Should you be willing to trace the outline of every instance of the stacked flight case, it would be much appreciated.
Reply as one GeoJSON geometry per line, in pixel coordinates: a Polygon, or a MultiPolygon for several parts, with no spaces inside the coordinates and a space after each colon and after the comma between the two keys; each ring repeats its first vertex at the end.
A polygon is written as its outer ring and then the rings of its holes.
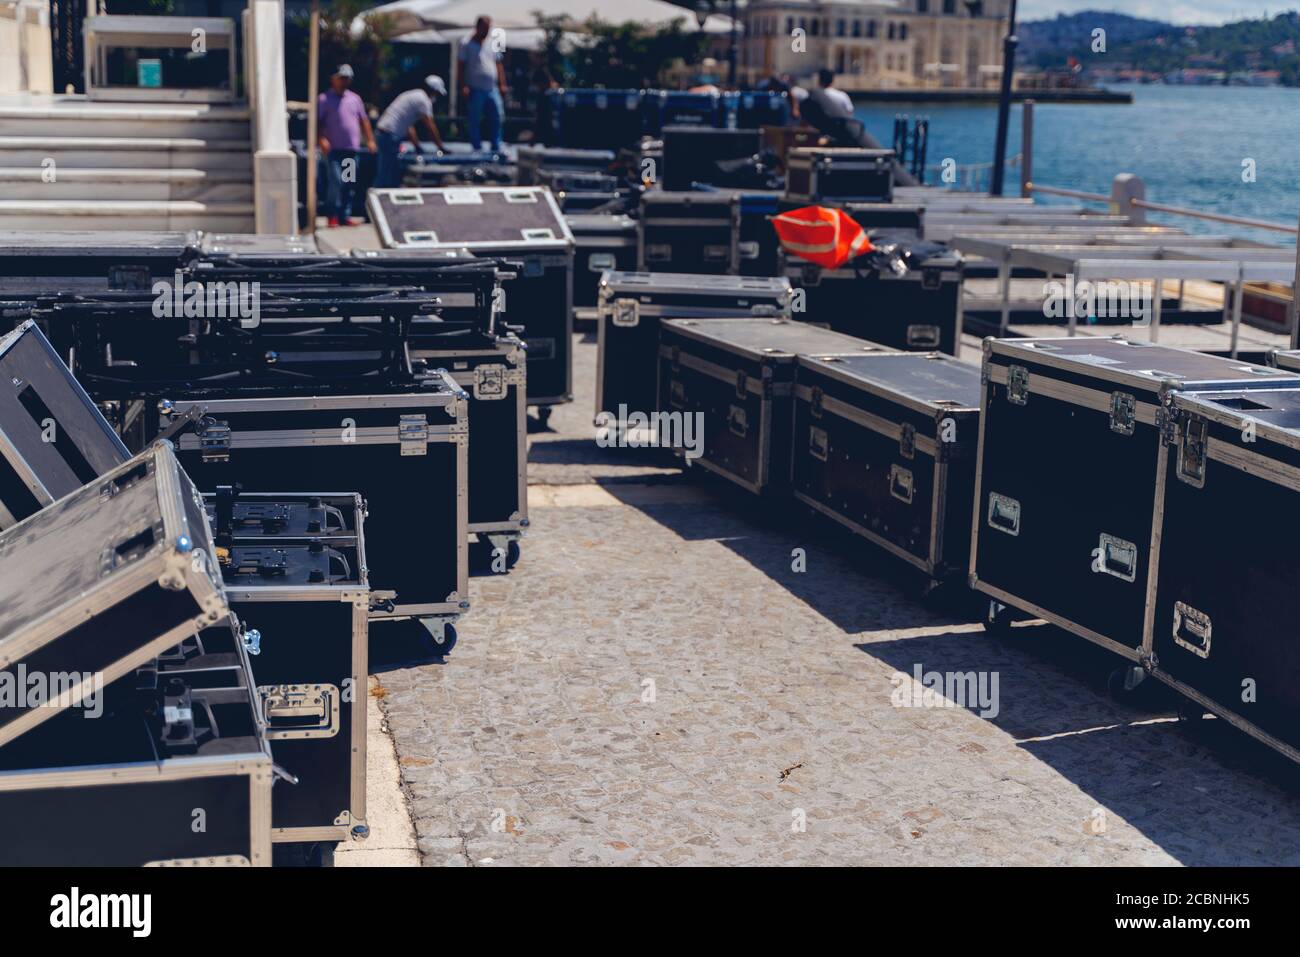
{"type": "Polygon", "coordinates": [[[0,866],[270,866],[272,858],[270,836],[273,792],[290,785],[277,779],[271,751],[249,677],[248,658],[242,641],[227,623],[204,631],[211,653],[198,658],[171,651],[101,688],[93,714],[70,707],[0,748],[0,813],[18,823],[0,847],[0,866]]]}
{"type": "MultiPolygon", "coordinates": [[[[252,640],[250,665],[257,699],[278,764],[297,779],[295,786],[276,788],[272,810],[272,841],[284,846],[288,861],[315,853],[327,860],[334,843],[366,836],[366,716],[370,595],[364,529],[366,507],[359,495],[334,493],[244,493],[231,487],[204,496],[231,611],[252,640]]],[[[206,631],[190,654],[211,653],[202,647],[206,631]]]]}
{"type": "Polygon", "coordinates": [[[692,190],[696,183],[725,185],[728,181],[727,170],[733,161],[748,160],[760,152],[762,135],[758,129],[724,129],[694,126],[668,126],[662,130],[664,158],[661,179],[663,189],[670,191],[692,190]]]}
{"type": "Polygon", "coordinates": [[[1169,466],[1163,443],[1174,439],[1174,423],[1165,406],[1168,397],[1233,390],[1247,409],[1256,390],[1300,387],[1300,377],[1229,359],[1118,338],[1076,337],[1033,340],[986,340],[969,576],[971,586],[990,597],[994,625],[1006,622],[1007,606],[1046,620],[1140,665],[1156,579],[1152,571],[1161,545],[1151,535],[1160,489],[1167,487],[1169,466]]]}
{"type": "Polygon", "coordinates": [[[608,174],[615,162],[616,157],[613,151],[604,149],[574,149],[537,145],[519,145],[516,150],[517,185],[545,185],[539,175],[544,171],[559,172],[573,172],[595,174],[608,174]]]}
{"type": "Polygon", "coordinates": [[[631,411],[650,412],[662,407],[657,405],[657,362],[660,319],[678,317],[757,317],[788,318],[791,314],[792,292],[786,280],[753,277],[707,276],[665,273],[609,272],[601,278],[597,310],[597,350],[596,421],[617,415],[621,405],[631,411]]]}
{"type": "Polygon", "coordinates": [[[829,201],[888,202],[892,201],[894,151],[882,149],[816,147],[798,147],[790,150],[786,159],[786,195],[790,200],[806,203],[829,201]]]}
{"type": "Polygon", "coordinates": [[[164,442],[117,466],[0,534],[0,605],[5,611],[0,661],[8,685],[23,692],[5,697],[0,717],[0,806],[11,819],[24,822],[0,850],[0,863],[33,865],[268,864],[272,768],[268,741],[251,689],[246,652],[232,625],[202,500],[164,442]],[[177,666],[173,649],[201,633],[225,634],[226,654],[197,671],[177,666]]]}
{"type": "Polygon", "coordinates": [[[199,242],[198,232],[13,230],[0,232],[0,322],[20,322],[28,318],[37,298],[54,291],[66,293],[149,292],[157,280],[172,280],[176,271],[194,259],[199,242]]]}
{"type": "Polygon", "coordinates": [[[1194,714],[1208,710],[1300,763],[1300,660],[1294,640],[1295,537],[1300,525],[1300,379],[1285,390],[1235,388],[1218,392],[1170,393],[1162,406],[1166,421],[1156,496],[1150,599],[1142,649],[1145,669],[1189,698],[1194,714]]]}
{"type": "Polygon", "coordinates": [[[944,355],[886,352],[842,355],[800,354],[795,372],[791,488],[794,497],[921,570],[933,582],[964,575],[968,565],[970,513],[973,494],[980,385],[980,370],[944,355]]]}
{"type": "Polygon", "coordinates": [[[596,307],[601,275],[608,270],[623,272],[636,270],[637,256],[637,222],[624,214],[575,214],[565,215],[575,242],[573,301],[575,319],[592,319],[592,310],[596,307]]]}
{"type": "Polygon", "coordinates": [[[960,345],[960,304],[963,262],[957,253],[929,252],[919,261],[893,256],[862,256],[836,269],[826,269],[780,250],[780,271],[803,296],[805,320],[904,351],[936,351],[958,356],[960,345]]]}
{"type": "Polygon", "coordinates": [[[661,190],[648,190],[642,194],[638,231],[638,267],[639,271],[709,274],[724,274],[730,271],[732,256],[732,193],[727,191],[707,192],[668,192],[661,190]]]}
{"type": "Polygon", "coordinates": [[[703,447],[695,460],[686,459],[686,449],[673,448],[674,455],[722,476],[755,494],[782,493],[790,488],[792,408],[796,358],[797,354],[832,355],[868,354],[886,350],[874,344],[787,319],[731,318],[668,319],[661,322],[658,377],[658,410],[695,417],[703,447]]]}
{"type": "Polygon", "coordinates": [[[367,201],[369,211],[385,247],[466,248],[477,255],[504,259],[521,264],[518,276],[512,281],[501,316],[505,322],[522,328],[528,351],[528,405],[538,407],[540,416],[548,418],[550,406],[572,401],[572,302],[574,238],[551,192],[543,187],[467,187],[430,190],[370,190],[367,201]]]}
{"type": "Polygon", "coordinates": [[[310,387],[263,396],[215,387],[188,390],[185,398],[162,397],[158,428],[195,408],[203,414],[197,427],[176,437],[178,456],[201,489],[239,484],[262,492],[300,492],[305,475],[340,488],[364,489],[369,508],[367,527],[373,619],[379,620],[419,618],[441,645],[455,643],[454,620],[468,609],[468,394],[446,371],[438,371],[410,385],[367,396],[310,387]]]}

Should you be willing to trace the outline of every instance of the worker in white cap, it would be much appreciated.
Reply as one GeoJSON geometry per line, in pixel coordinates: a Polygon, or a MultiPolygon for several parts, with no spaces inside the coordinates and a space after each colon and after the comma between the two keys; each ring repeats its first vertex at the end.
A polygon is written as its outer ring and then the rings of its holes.
{"type": "Polygon", "coordinates": [[[378,165],[375,182],[376,188],[389,188],[399,186],[401,177],[398,156],[402,141],[408,137],[418,151],[420,142],[418,125],[422,125],[440,152],[445,148],[433,116],[435,103],[438,97],[446,95],[446,86],[441,77],[431,74],[425,78],[423,86],[400,93],[386,109],[377,123],[378,143],[378,165]]]}

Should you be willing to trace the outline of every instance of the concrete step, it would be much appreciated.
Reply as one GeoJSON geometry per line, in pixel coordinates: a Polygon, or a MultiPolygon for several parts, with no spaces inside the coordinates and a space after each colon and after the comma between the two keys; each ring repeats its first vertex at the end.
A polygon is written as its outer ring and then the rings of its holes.
{"type": "Polygon", "coordinates": [[[101,135],[117,137],[197,137],[207,139],[246,139],[249,135],[250,112],[246,107],[203,104],[146,104],[89,102],[82,97],[5,97],[0,100],[0,135],[101,135]]]}
{"type": "Polygon", "coordinates": [[[195,137],[137,137],[121,138],[102,136],[26,136],[0,135],[0,166],[11,168],[32,167],[40,169],[46,159],[53,159],[57,167],[96,169],[102,168],[239,170],[251,173],[252,145],[247,139],[227,139],[211,140],[195,137]]]}
{"type": "Polygon", "coordinates": [[[52,201],[2,199],[0,203],[0,229],[109,230],[179,230],[200,229],[223,232],[253,232],[255,227],[254,205],[247,202],[149,201],[140,200],[52,201]]]}
{"type": "Polygon", "coordinates": [[[56,166],[49,170],[41,167],[0,167],[0,199],[49,200],[93,200],[111,197],[115,200],[194,200],[206,202],[253,202],[253,189],[250,173],[238,170],[207,171],[198,169],[141,169],[123,168],[95,169],[60,167],[56,166]]]}

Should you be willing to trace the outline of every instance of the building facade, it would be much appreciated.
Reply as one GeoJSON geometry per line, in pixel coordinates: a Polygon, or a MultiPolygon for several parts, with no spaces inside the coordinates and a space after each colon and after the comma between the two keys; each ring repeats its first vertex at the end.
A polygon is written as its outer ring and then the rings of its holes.
{"type": "Polygon", "coordinates": [[[751,0],[742,13],[744,32],[739,51],[740,74],[748,83],[756,83],[767,77],[787,73],[798,79],[812,77],[818,69],[829,68],[840,74],[836,84],[844,89],[937,88],[987,88],[999,85],[1009,0],[858,0],[751,0]]]}

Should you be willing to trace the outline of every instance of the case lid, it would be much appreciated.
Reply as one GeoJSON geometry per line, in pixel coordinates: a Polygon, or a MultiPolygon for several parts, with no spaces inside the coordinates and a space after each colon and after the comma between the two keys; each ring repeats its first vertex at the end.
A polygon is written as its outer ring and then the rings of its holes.
{"type": "Polygon", "coordinates": [[[0,340],[0,472],[11,470],[22,487],[0,482],[0,528],[8,527],[86,484],[129,458],[128,451],[33,321],[27,321],[0,340]]]}
{"type": "Polygon", "coordinates": [[[1212,389],[1217,386],[1259,388],[1259,383],[1278,383],[1273,387],[1284,388],[1292,382],[1300,387],[1300,376],[1272,368],[1165,345],[1129,341],[1120,336],[1108,337],[1077,336],[1045,339],[985,339],[986,360],[999,356],[1011,365],[1018,359],[1076,374],[1156,392],[1167,382],[1176,383],[1178,388],[1212,389]]]}
{"type": "Polygon", "coordinates": [[[942,408],[977,411],[980,403],[981,374],[978,368],[940,353],[877,352],[870,354],[816,355],[800,354],[796,360],[800,369],[807,368],[860,389],[930,411],[936,411],[942,408]]]}
{"type": "Polygon", "coordinates": [[[799,353],[824,354],[878,353],[891,351],[885,346],[802,322],[785,319],[728,317],[724,318],[687,318],[662,320],[662,328],[690,338],[755,358],[793,359],[799,353]]]}
{"type": "Polygon", "coordinates": [[[174,231],[22,230],[0,230],[0,257],[22,257],[73,256],[80,258],[123,258],[138,259],[144,257],[179,259],[199,245],[199,233],[174,231]]]}
{"type": "Polygon", "coordinates": [[[313,255],[318,253],[318,247],[314,236],[304,236],[281,234],[215,233],[202,233],[200,247],[204,254],[249,256],[263,254],[282,256],[286,254],[301,255],[313,255]]]}
{"type": "Polygon", "coordinates": [[[603,213],[590,213],[588,214],[566,214],[565,218],[574,235],[613,234],[635,233],[636,222],[625,214],[603,213]]]}
{"type": "Polygon", "coordinates": [[[367,196],[367,209],[384,246],[455,247],[513,253],[571,249],[574,238],[550,189],[544,186],[521,186],[503,187],[463,186],[425,189],[369,189],[367,196]]]}
{"type": "Polygon", "coordinates": [[[1177,411],[1200,417],[1244,432],[1248,423],[1253,423],[1252,441],[1240,443],[1240,452],[1259,451],[1259,441],[1266,440],[1300,451],[1300,380],[1293,389],[1260,389],[1214,393],[1178,393],[1173,396],[1174,407],[1177,411]]]}
{"type": "Polygon", "coordinates": [[[601,281],[612,293],[629,295],[646,294],[693,294],[705,297],[761,296],[775,298],[788,298],[792,290],[789,280],[784,277],[750,277],[726,275],[621,271],[610,270],[603,274],[601,281]]]}

